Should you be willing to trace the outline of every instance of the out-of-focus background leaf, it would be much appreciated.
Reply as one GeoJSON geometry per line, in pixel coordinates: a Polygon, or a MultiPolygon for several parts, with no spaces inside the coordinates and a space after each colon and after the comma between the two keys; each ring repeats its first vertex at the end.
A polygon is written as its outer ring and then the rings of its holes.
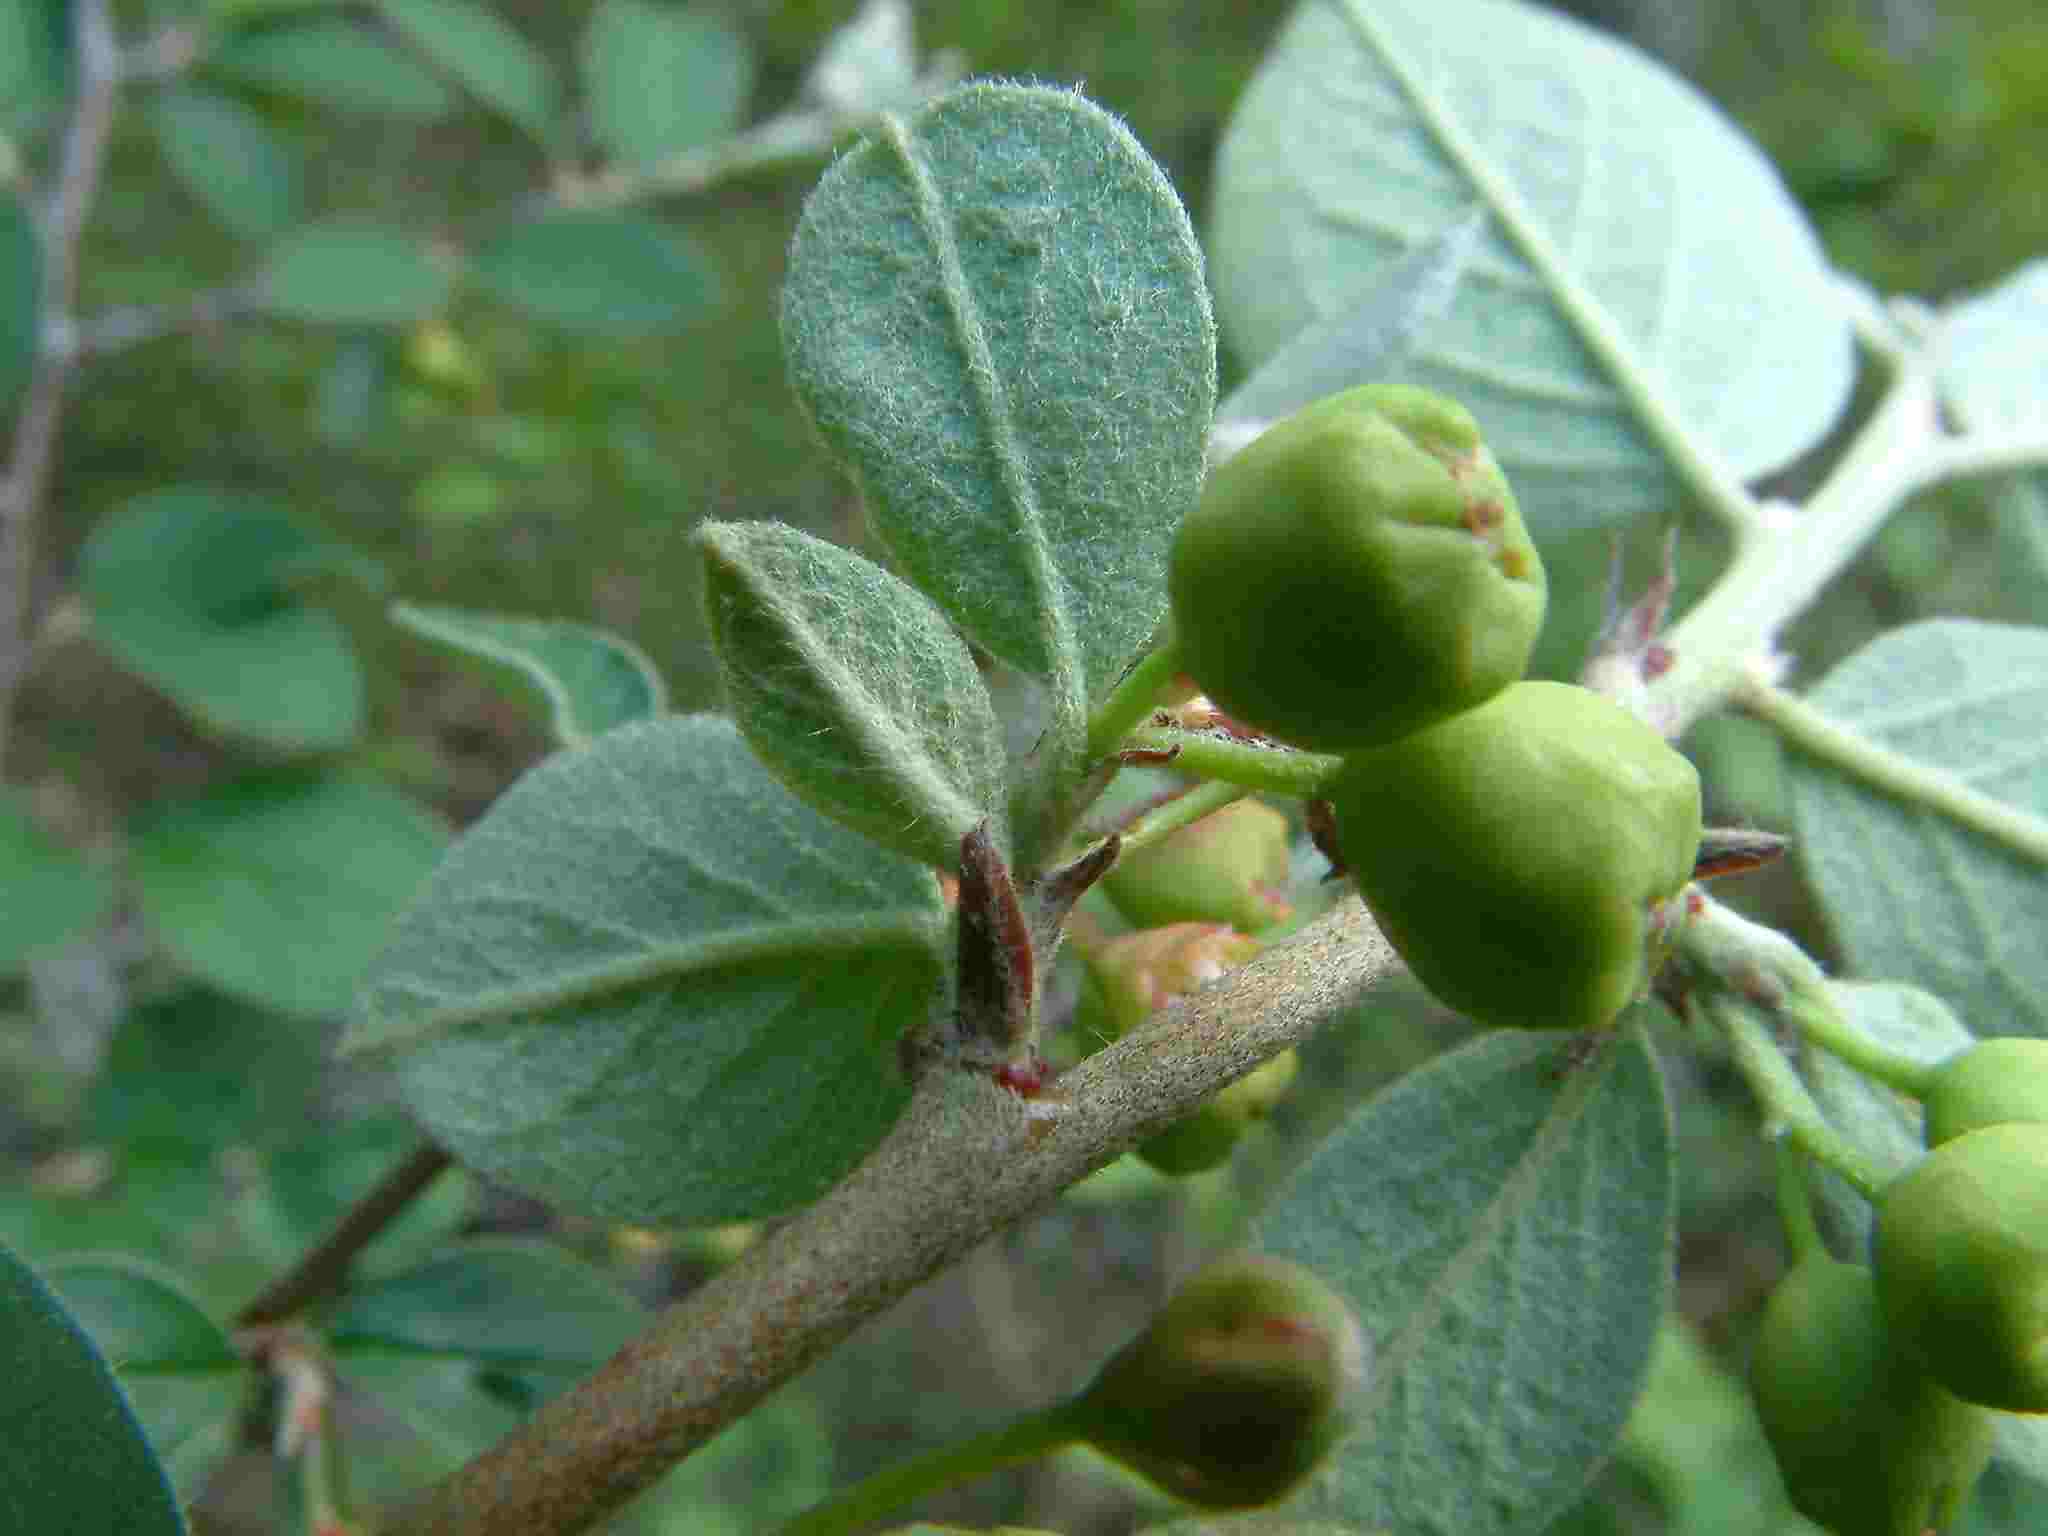
{"type": "MultiPolygon", "coordinates": [[[[862,537],[858,501],[803,423],[785,379],[774,316],[791,229],[824,158],[599,215],[660,262],[621,257],[566,287],[547,253],[493,244],[553,224],[535,205],[561,166],[646,159],[796,104],[825,37],[855,14],[854,0],[405,0],[355,7],[169,0],[120,8],[131,28],[206,14],[223,44],[194,75],[132,92],[82,253],[85,317],[225,295],[196,326],[88,361],[68,414],[34,580],[48,615],[9,746],[5,869],[33,872],[41,897],[31,944],[0,984],[0,1237],[35,1257],[113,1249],[176,1268],[211,1318],[224,1319],[413,1144],[376,1080],[324,1066],[339,961],[290,975],[278,923],[323,912],[338,855],[368,845],[330,826],[293,861],[227,859],[208,878],[272,897],[262,921],[224,918],[182,856],[226,799],[293,776],[365,775],[466,825],[555,742],[546,721],[492,677],[388,619],[388,600],[597,627],[645,653],[679,712],[717,703],[686,532],[700,519],[774,517],[846,542],[862,537]],[[287,508],[293,526],[387,572],[387,588],[306,570],[270,590],[343,634],[362,681],[359,727],[315,748],[234,730],[108,640],[87,576],[91,541],[145,496],[200,484],[287,508]],[[629,64],[671,54],[701,65],[737,38],[745,66],[684,97],[635,95],[629,64]],[[177,162],[206,136],[252,148],[233,180],[199,182],[177,162]],[[632,331],[589,321],[622,273],[639,309],[632,331]],[[686,251],[692,298],[635,277],[686,251]]],[[[1177,1185],[1120,1162],[901,1305],[635,1512],[657,1531],[759,1530],[830,1487],[1075,1388],[1366,1089],[1451,1044],[1459,1027],[1416,995],[1319,1040],[1297,1091],[1226,1172],[1177,1185]]],[[[2030,0],[1583,0],[1574,13],[1643,42],[1761,138],[1837,263],[1870,282],[1938,302],[1985,293],[2048,246],[2048,17],[2030,0]]],[[[1676,1109],[1681,1210],[1678,1303],[1693,1348],[1663,1345],[1613,1471],[1560,1530],[1678,1532],[1783,1516],[1734,1390],[1754,1316],[1781,1263],[1753,1111],[1723,1062],[1662,1020],[1654,1033],[1676,1109]]],[[[959,48],[975,72],[1083,84],[1162,162],[1203,230],[1221,126],[1289,7],[1121,0],[920,5],[918,48],[959,48]]],[[[2048,541],[2038,482],[1982,483],[1919,497],[1789,637],[1802,689],[1903,621],[1933,615],[2038,624],[2048,541]]],[[[551,1235],[650,1303],[694,1286],[755,1236],[748,1227],[679,1234],[599,1229],[453,1178],[363,1261],[371,1281],[426,1263],[463,1224],[551,1235]]],[[[903,1512],[903,1517],[1117,1536],[1168,1511],[1088,1457],[1063,1456],[903,1512]]],[[[0,149],[39,169],[53,152],[72,53],[59,0],[0,0],[0,149]]],[[[1695,734],[1714,816],[1785,828],[1791,811],[1782,754],[1764,729],[1730,720],[1695,734]]],[[[26,380],[37,341],[33,228],[19,190],[0,173],[0,413],[26,380]]],[[[1848,973],[1851,954],[1791,865],[1728,892],[1848,973]]],[[[1569,672],[1600,614],[1599,580],[1560,584],[1544,667],[1569,672]]],[[[1972,1529],[2017,1533],[2039,1518],[2039,1486],[2000,1473],[1972,1529]]],[[[360,1390],[343,1410],[367,1445],[409,1455],[406,1423],[360,1390]]],[[[268,1491],[264,1468],[221,1479],[205,1510],[224,1532],[268,1491]]],[[[1715,532],[1684,519],[1680,601],[1709,579],[1722,552],[1715,532]]],[[[1673,510],[1630,532],[1629,574],[1647,573],[1673,510]]],[[[513,1413],[463,1375],[449,1400],[513,1413]]],[[[1595,537],[1562,564],[1598,573],[1608,549],[1595,537]]],[[[349,923],[363,940],[398,880],[349,923]]]]}

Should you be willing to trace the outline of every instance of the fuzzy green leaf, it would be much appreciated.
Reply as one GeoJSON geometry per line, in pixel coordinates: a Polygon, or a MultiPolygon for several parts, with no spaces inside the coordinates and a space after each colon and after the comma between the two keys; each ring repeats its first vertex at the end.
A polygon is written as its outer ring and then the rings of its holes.
{"type": "Polygon", "coordinates": [[[332,615],[299,602],[293,588],[308,575],[358,563],[350,551],[299,528],[282,507],[264,497],[198,485],[171,487],[137,497],[96,528],[82,556],[81,586],[91,613],[93,636],[119,663],[170,695],[180,706],[214,729],[290,751],[328,750],[352,742],[363,723],[363,681],[352,643],[332,615]]]}
{"type": "Polygon", "coordinates": [[[445,303],[452,282],[421,241],[398,230],[357,222],[333,221],[298,231],[276,245],[260,285],[259,300],[269,312],[316,323],[359,325],[404,325],[430,316],[445,303]]]}
{"type": "Polygon", "coordinates": [[[517,675],[543,696],[555,741],[566,746],[580,745],[620,724],[661,714],[667,707],[665,687],[652,662],[626,639],[596,627],[562,621],[533,620],[397,602],[389,609],[392,620],[411,632],[517,675]]]}
{"type": "Polygon", "coordinates": [[[1958,303],[1947,314],[1939,382],[1945,405],[1971,428],[2013,428],[2048,423],[2048,258],[2029,263],[1992,288],[1958,303]]]}
{"type": "Polygon", "coordinates": [[[745,39],[720,17],[643,0],[604,0],[592,16],[584,38],[582,62],[595,138],[616,158],[630,165],[647,165],[725,137],[738,129],[752,84],[753,64],[745,39]]]}
{"type": "Polygon", "coordinates": [[[1003,734],[970,653],[936,608],[912,588],[860,556],[783,524],[704,524],[694,536],[705,559],[707,613],[731,708],[746,741],[788,788],[823,813],[906,855],[957,872],[962,837],[986,817],[1000,825],[1005,788],[1003,734]]]}
{"type": "Polygon", "coordinates": [[[548,60],[527,40],[488,7],[473,0],[379,0],[382,11],[426,57],[458,81],[477,98],[544,143],[555,129],[557,87],[548,60]]]}
{"type": "Polygon", "coordinates": [[[501,301],[576,334],[627,339],[670,330],[708,306],[715,290],[712,274],[695,246],[679,231],[631,212],[565,211],[505,228],[474,252],[469,281],[501,301]]]}
{"type": "Polygon", "coordinates": [[[435,1137],[470,1165],[510,1183],[617,1219],[685,1225],[758,1217],[816,1196],[880,1139],[908,1097],[896,1041],[934,1005],[946,921],[933,875],[820,818],[774,783],[725,719],[693,716],[635,723],[545,762],[506,794],[449,854],[373,970],[343,1049],[391,1053],[407,1100],[435,1137]]]}
{"type": "Polygon", "coordinates": [[[1174,526],[1198,493],[1215,388],[1213,328],[1197,245],[1172,187],[1125,128],[1077,95],[1049,89],[976,84],[903,121],[886,117],[878,135],[838,161],[810,196],[794,241],[783,307],[784,346],[798,394],[830,447],[861,485],[873,524],[907,576],[971,638],[1023,672],[1063,680],[1062,692],[1100,693],[1150,636],[1165,610],[1164,560],[1174,526]]]}
{"type": "Polygon", "coordinates": [[[186,968],[232,993],[295,1014],[335,1014],[347,1007],[359,977],[385,938],[393,918],[424,880],[446,840],[439,820],[380,783],[308,774],[277,774],[228,784],[197,799],[167,803],[141,815],[130,828],[131,859],[143,904],[164,944],[186,968]]]}
{"type": "Polygon", "coordinates": [[[6,1319],[8,1387],[0,1399],[0,1522],[13,1531],[84,1532],[118,1531],[139,1536],[183,1536],[186,1527],[163,1468],[151,1450],[105,1359],[74,1315],[18,1257],[0,1245],[0,1316],[6,1319]]]}
{"type": "Polygon", "coordinates": [[[246,239],[263,239],[287,227],[296,216],[298,203],[298,168],[258,114],[230,98],[197,87],[180,86],[167,89],[152,104],[149,116],[163,157],[188,191],[232,233],[246,239]]]}
{"type": "Polygon", "coordinates": [[[348,17],[320,16],[236,34],[205,58],[208,73],[344,111],[397,118],[430,119],[445,115],[455,103],[449,88],[409,54],[389,44],[348,17]]]}
{"type": "Polygon", "coordinates": [[[1264,1248],[1311,1268],[1343,1294],[1368,1332],[1367,1380],[1352,1408],[1353,1430],[1286,1512],[1388,1527],[1410,1536],[1498,1536],[1539,1530],[1576,1499],[1614,1446],[1640,1386],[1669,1296],[1675,1185],[1670,1128],[1658,1070],[1638,1030],[1603,1039],[1589,1061],[1585,1038],[1499,1030],[1425,1066],[1369,1101],[1314,1157],[1263,1220],[1264,1248]]]}
{"type": "MultiPolygon", "coordinates": [[[[233,1445],[238,1415],[248,1382],[246,1368],[226,1336],[170,1274],[125,1256],[95,1256],[56,1261],[45,1269],[45,1277],[114,1368],[155,1453],[181,1499],[195,1497],[233,1445]]],[[[38,1524],[17,1529],[61,1529],[38,1524]]],[[[111,1523],[98,1529],[128,1529],[111,1523]]]]}
{"type": "MultiPolygon", "coordinates": [[[[1977,1035],[2048,1034],[2048,950],[2037,939],[2048,927],[2048,885],[2041,858],[1963,826],[1927,804],[1900,799],[1796,750],[1787,755],[1799,849],[1851,967],[1860,974],[1911,983],[1944,999],[1977,1035]]],[[[1884,634],[1829,673],[1807,700],[1836,723],[1912,761],[1936,768],[2040,824],[2048,808],[2048,629],[1947,620],[1918,623],[1884,634]]]]}
{"type": "Polygon", "coordinates": [[[1754,476],[1790,460],[1825,433],[1845,405],[1854,372],[1850,323],[1816,239],[1770,164],[1707,99],[1647,57],[1548,8],[1490,0],[1311,0],[1298,9],[1238,106],[1219,154],[1211,247],[1218,304],[1230,340],[1248,364],[1267,358],[1310,321],[1347,310],[1398,260],[1475,203],[1487,210],[1490,226],[1449,311],[1397,376],[1459,398],[1478,418],[1533,528],[1545,539],[1669,508],[1674,492],[1662,454],[1641,427],[1632,389],[1646,384],[1736,477],[1754,476]],[[1594,330],[1607,330],[1622,355],[1602,362],[1594,330]]]}

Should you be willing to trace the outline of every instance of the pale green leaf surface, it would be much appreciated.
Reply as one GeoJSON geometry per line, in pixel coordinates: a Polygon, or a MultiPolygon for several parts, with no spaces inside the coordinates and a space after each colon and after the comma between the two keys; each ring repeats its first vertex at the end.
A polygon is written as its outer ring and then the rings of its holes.
{"type": "Polygon", "coordinates": [[[918,67],[913,14],[908,0],[864,0],[850,20],[832,32],[820,50],[805,81],[805,94],[849,116],[864,114],[909,102],[916,93],[918,67]]]}
{"type": "Polygon", "coordinates": [[[1075,94],[1046,89],[980,84],[956,92],[904,122],[886,118],[881,133],[835,163],[808,200],[794,241],[783,307],[784,344],[797,393],[831,449],[860,484],[874,526],[912,583],[933,598],[969,637],[1022,671],[1100,694],[1150,636],[1165,611],[1165,558],[1174,526],[1198,493],[1215,388],[1213,331],[1199,251],[1175,193],[1126,128],[1075,94]]]}
{"type": "Polygon", "coordinates": [[[547,58],[489,7],[474,0],[379,0],[380,8],[415,47],[479,99],[544,143],[554,130],[557,107],[557,87],[547,58]]]}
{"type": "MultiPolygon", "coordinates": [[[[1797,1057],[1801,1074],[1814,1100],[1835,1128],[1882,1178],[1893,1177],[1918,1160],[1925,1150],[1918,1102],[1897,1094],[1809,1041],[1797,1057]]],[[[1850,1027],[1883,1047],[1930,1065],[1967,1048],[1974,1038],[1940,999],[1917,988],[1889,983],[1830,982],[1828,993],[1850,1027]]],[[[1873,1215],[1869,1201],[1829,1170],[1820,1186],[1839,1230],[1860,1244],[1869,1234],[1873,1215]]]]}
{"type": "Polygon", "coordinates": [[[269,498],[193,484],[147,493],[128,502],[95,530],[81,557],[81,584],[96,640],[121,664],[169,694],[181,707],[217,730],[290,750],[328,750],[352,742],[362,726],[363,680],[352,644],[333,616],[300,603],[291,589],[304,576],[356,563],[346,548],[306,532],[269,498]]]}
{"type": "Polygon", "coordinates": [[[604,0],[593,14],[583,40],[582,66],[595,139],[613,156],[630,165],[647,165],[728,136],[738,129],[752,84],[753,64],[745,39],[718,15],[641,0],[604,0]]]}
{"type": "Polygon", "coordinates": [[[2011,475],[1995,490],[1992,502],[1991,563],[1996,572],[2003,606],[2012,615],[2048,613],[2048,471],[2011,475]]]}
{"type": "Polygon", "coordinates": [[[399,602],[390,608],[391,619],[412,633],[515,673],[542,695],[556,742],[577,746],[618,725],[666,712],[666,688],[652,662],[627,640],[601,628],[571,622],[527,619],[399,602]]]}
{"type": "Polygon", "coordinates": [[[477,288],[540,319],[577,334],[628,339],[672,329],[709,305],[716,289],[702,253],[682,232],[632,212],[562,211],[503,229],[474,251],[468,278],[477,288]]]}
{"type": "MultiPolygon", "coordinates": [[[[2048,881],[2042,865],[1920,805],[1907,803],[1797,751],[1787,754],[1799,850],[1852,970],[1865,977],[1912,983],[1944,999],[1976,1035],[2048,1034],[2048,881]]],[[[1978,791],[2038,817],[2048,814],[2048,630],[1939,619],[1887,632],[1833,670],[1807,699],[1837,723],[1915,761],[1945,770],[1978,791]]]]}
{"type": "Polygon", "coordinates": [[[823,813],[914,859],[957,872],[962,837],[983,819],[993,819],[1001,842],[1006,763],[1001,728],[968,649],[937,609],[916,590],[857,554],[778,523],[704,524],[694,536],[705,558],[707,615],[733,715],[751,747],[788,788],[823,813]]]}
{"type": "Polygon", "coordinates": [[[395,118],[432,119],[446,114],[455,102],[450,88],[413,58],[347,17],[321,16],[235,35],[206,56],[207,72],[245,85],[281,93],[340,110],[395,118]]]}
{"type": "Polygon", "coordinates": [[[47,836],[32,819],[14,791],[0,790],[0,977],[16,973],[32,950],[65,940],[95,922],[111,902],[113,893],[111,878],[47,836]]]}
{"type": "Polygon", "coordinates": [[[286,228],[298,214],[298,168],[258,114],[227,96],[192,86],[174,86],[162,92],[150,106],[149,118],[164,159],[185,187],[229,232],[246,239],[263,239],[286,228]]]}
{"type": "Polygon", "coordinates": [[[1404,1536],[1496,1536],[1540,1530],[1580,1495],[1596,1469],[1612,1452],[1642,1381],[1669,1297],[1675,1187],[1670,1126],[1658,1069],[1638,1030],[1605,1040],[1591,1060],[1577,1059],[1586,1037],[1499,1030],[1421,1068],[1370,1101],[1322,1147],[1262,1220],[1262,1247],[1311,1268],[1344,1295],[1368,1334],[1366,1380],[1352,1406],[1353,1429],[1286,1512],[1388,1527],[1404,1536]]]}
{"type": "Polygon", "coordinates": [[[1621,385],[1559,300],[1568,293],[1605,318],[1677,417],[1739,478],[1776,468],[1816,441],[1844,407],[1854,371],[1849,321],[1815,238],[1767,160],[1701,95],[1648,58],[1549,9],[1492,0],[1311,0],[1297,11],[1237,108],[1219,154],[1211,247],[1218,305],[1229,339],[1248,364],[1264,360],[1312,320],[1347,310],[1399,259],[1477,200],[1493,217],[1451,308],[1399,375],[1462,400],[1477,416],[1535,531],[1548,538],[1669,508],[1674,488],[1621,385]],[[1562,266],[1546,272],[1518,234],[1533,228],[1562,266]]]}
{"type": "Polygon", "coordinates": [[[0,193],[0,409],[6,408],[27,379],[36,357],[41,306],[41,277],[40,246],[26,209],[12,193],[0,193]]]}
{"type": "MultiPolygon", "coordinates": [[[[1994,1453],[1996,1458],[2041,1484],[2048,1485],[2048,1416],[2015,1414],[1999,1412],[1994,1415],[1995,1428],[1994,1453]]],[[[2048,1494],[2048,1489],[2040,1489],[2039,1493],[2048,1494]]]]}
{"type": "Polygon", "coordinates": [[[452,278],[436,264],[423,242],[400,230],[355,221],[330,221],[295,232],[275,246],[260,284],[259,301],[270,312],[318,324],[404,325],[430,316],[446,302],[452,278]]]}
{"type": "Polygon", "coordinates": [[[1350,308],[1309,323],[1233,391],[1218,408],[1217,433],[1225,436],[1240,427],[1268,424],[1330,394],[1390,376],[1448,310],[1485,226],[1483,215],[1473,213],[1457,218],[1377,275],[1377,282],[1350,308]]]}
{"type": "Polygon", "coordinates": [[[126,1536],[181,1536],[187,1529],[167,1478],[110,1369],[79,1320],[15,1254],[0,1246],[0,1317],[7,1321],[7,1381],[0,1404],[0,1529],[79,1536],[118,1530],[126,1536]]]}
{"type": "Polygon", "coordinates": [[[380,782],[307,774],[279,774],[227,784],[196,799],[167,803],[142,814],[129,829],[132,867],[145,910],[165,947],[188,970],[230,992],[294,1014],[335,1014],[346,1008],[365,967],[383,943],[394,918],[432,868],[447,838],[438,819],[380,782]]]}
{"type": "Polygon", "coordinates": [[[1946,311],[1938,382],[1944,402],[1969,428],[2015,428],[2048,424],[2048,258],[2029,263],[1992,288],[1963,300],[1946,311]]]}
{"type": "Polygon", "coordinates": [[[96,1255],[57,1260],[44,1273],[113,1368],[156,1454],[181,1499],[195,1497],[232,1446],[247,1383],[246,1369],[226,1336],[170,1273],[128,1256],[96,1255]]]}
{"type": "Polygon", "coordinates": [[[331,1346],[343,1354],[357,1349],[426,1357],[452,1357],[511,1366],[538,1365],[588,1371],[604,1361],[644,1326],[647,1316],[640,1304],[587,1262],[548,1244],[497,1238],[462,1243],[404,1271],[352,1288],[324,1322],[323,1330],[331,1346]]]}
{"type": "Polygon", "coordinates": [[[775,784],[724,719],[694,716],[635,723],[544,763],[512,789],[451,851],[374,969],[343,1049],[393,1051],[405,1096],[433,1134],[466,1163],[507,1182],[618,1219],[689,1226],[761,1216],[816,1196],[881,1137],[908,1097],[895,1052],[899,1034],[934,1005],[945,919],[933,875],[822,819],[775,784]]]}
{"type": "MultiPolygon", "coordinates": [[[[2008,1466],[1995,1462],[1977,1486],[1961,1520],[1954,1526],[1955,1536],[2037,1536],[2048,1527],[2048,1476],[2036,1467],[2016,1470],[2018,1463],[2008,1466]]],[[[2001,1425],[2019,1420],[2019,1415],[1999,1414],[2001,1425]]],[[[2007,1445],[2002,1435],[1997,1443],[2001,1459],[2007,1445]]],[[[2031,1416],[2033,1423],[2043,1423],[2038,1416],[2031,1416]]]]}

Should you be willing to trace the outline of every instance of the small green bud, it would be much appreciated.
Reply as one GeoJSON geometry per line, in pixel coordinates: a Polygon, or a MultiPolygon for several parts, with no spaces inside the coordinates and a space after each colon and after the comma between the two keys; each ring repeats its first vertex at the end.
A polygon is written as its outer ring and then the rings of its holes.
{"type": "Polygon", "coordinates": [[[1664,911],[1690,882],[1702,829],[1697,772],[1656,731],[1598,693],[1562,683],[1524,681],[1477,708],[1389,745],[1350,754],[1329,789],[1344,857],[1376,922],[1421,982],[1446,1004],[1492,1026],[1586,1029],[1604,1027],[1645,988],[1664,911]]]}
{"type": "Polygon", "coordinates": [[[1886,1189],[1879,1203],[1874,1252],[1879,1292],[1893,1335],[1929,1374],[1957,1396],[1984,1406],[2022,1413],[2048,1413],[2048,1124],[2012,1123],[1988,1126],[1943,1143],[1886,1189]]]}
{"type": "Polygon", "coordinates": [[[1143,1333],[1114,1358],[1072,1406],[1077,1436],[1189,1502],[1213,1509],[1266,1505],[1282,1496],[1314,1468],[1345,1431],[1347,1400],[1364,1375],[1364,1336],[1345,1303],[1316,1276],[1288,1262],[1264,1256],[1237,1256],[1213,1263],[1185,1284],[1143,1333]]]}
{"type": "Polygon", "coordinates": [[[1766,1308],[1752,1358],[1751,1384],[1759,1416],[1795,1508],[1839,1536],[1918,1536],[1942,1529],[1959,1514],[1989,1456],[1993,1421],[1988,1413],[1947,1393],[1891,1344],[1870,1270],[1817,1256],[1799,1263],[1781,1283],[1766,1308]]]}
{"type": "Polygon", "coordinates": [[[1510,488],[1468,411],[1420,388],[1374,384],[1328,397],[1282,421],[1216,470],[1177,534],[1168,574],[1174,624],[1187,671],[1218,706],[1245,723],[1312,750],[1334,752],[1389,741],[1480,703],[1521,676],[1544,619],[1545,575],[1510,488]]]}
{"type": "Polygon", "coordinates": [[[2033,1038],[2002,1038],[1985,1040],[1940,1064],[1924,1097],[1926,1142],[1930,1149],[1987,1126],[2019,1122],[2048,1123],[2048,1040],[2033,1038]]]}
{"type": "Polygon", "coordinates": [[[1118,909],[1138,928],[1155,928],[1188,921],[1221,922],[1249,933],[1288,918],[1293,908],[1286,895],[1291,865],[1289,827],[1283,813],[1254,799],[1235,802],[1178,830],[1156,844],[1121,856],[1101,884],[1118,909]]]}

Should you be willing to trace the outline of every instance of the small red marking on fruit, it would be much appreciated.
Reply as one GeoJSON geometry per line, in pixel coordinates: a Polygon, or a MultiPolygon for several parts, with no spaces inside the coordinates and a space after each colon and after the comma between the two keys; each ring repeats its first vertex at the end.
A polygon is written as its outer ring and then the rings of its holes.
{"type": "Polygon", "coordinates": [[[1504,522],[1505,514],[1502,504],[1497,499],[1484,499],[1467,504],[1464,519],[1467,527],[1475,533],[1485,533],[1497,528],[1504,522]]]}
{"type": "Polygon", "coordinates": [[[1316,1337],[1316,1331],[1312,1326],[1296,1318],[1277,1316],[1269,1316],[1256,1320],[1259,1331],[1269,1336],[1292,1341],[1316,1337]]]}

